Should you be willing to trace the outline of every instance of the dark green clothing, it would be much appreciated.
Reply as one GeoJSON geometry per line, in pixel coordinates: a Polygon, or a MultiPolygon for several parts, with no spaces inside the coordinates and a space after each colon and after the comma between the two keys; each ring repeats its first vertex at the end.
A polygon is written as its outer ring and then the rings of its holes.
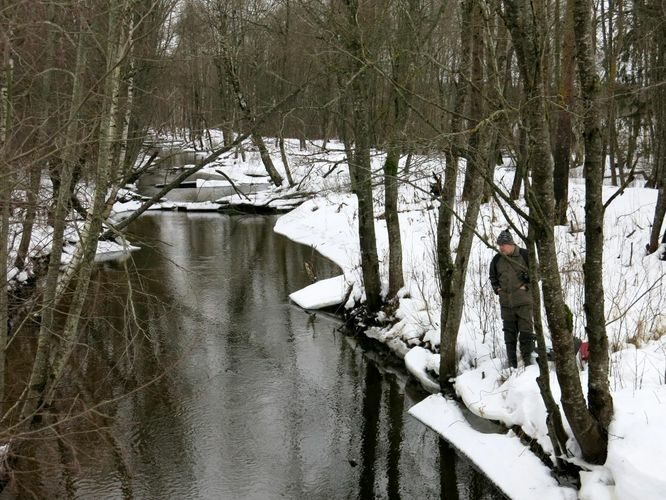
{"type": "Polygon", "coordinates": [[[532,309],[531,305],[525,305],[512,308],[501,307],[501,315],[503,322],[503,329],[505,330],[510,329],[516,332],[532,332],[533,328],[532,309]]]}
{"type": "Polygon", "coordinates": [[[532,297],[531,293],[528,289],[529,282],[528,271],[528,255],[527,251],[515,245],[514,252],[510,255],[506,256],[500,253],[496,254],[491,262],[489,275],[492,287],[499,296],[501,308],[510,308],[532,304],[532,297]]]}
{"type": "Polygon", "coordinates": [[[510,366],[517,367],[517,356],[516,349],[519,343],[522,358],[525,364],[531,364],[531,355],[534,349],[534,342],[532,310],[532,297],[529,287],[528,267],[529,257],[527,251],[516,246],[512,254],[506,256],[499,253],[492,259],[489,272],[491,284],[495,293],[499,296],[503,323],[504,338],[507,350],[507,356],[510,366]]]}

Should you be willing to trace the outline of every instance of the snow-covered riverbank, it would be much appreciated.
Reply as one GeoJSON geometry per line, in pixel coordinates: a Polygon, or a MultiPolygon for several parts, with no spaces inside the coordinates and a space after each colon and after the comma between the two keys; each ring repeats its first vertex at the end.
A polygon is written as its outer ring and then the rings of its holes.
{"type": "MultiPolygon", "coordinates": [[[[414,158],[407,183],[401,184],[399,202],[405,283],[394,318],[381,317],[385,326],[368,329],[367,335],[381,341],[405,360],[408,370],[435,394],[410,410],[412,415],[444,436],[479,466],[511,498],[635,498],[663,498],[666,482],[659,468],[661,451],[666,445],[666,314],[665,264],[654,256],[645,256],[643,251],[656,200],[656,191],[631,187],[606,210],[604,278],[607,326],[611,349],[611,382],[616,412],[610,430],[608,460],[604,466],[589,466],[582,461],[575,440],[568,441],[572,460],[583,468],[581,490],[557,485],[547,469],[512,432],[504,436],[485,436],[473,430],[452,404],[439,395],[437,382],[430,374],[438,372],[440,299],[436,272],[435,235],[438,202],[429,194],[431,174],[443,171],[443,158],[414,158]]],[[[495,250],[491,246],[499,232],[508,226],[501,210],[494,201],[482,207],[477,229],[486,241],[476,238],[471,251],[465,297],[465,309],[458,342],[459,374],[454,384],[458,395],[474,414],[520,428],[552,455],[547,432],[544,407],[536,384],[537,368],[533,366],[506,373],[499,307],[488,282],[487,269],[495,250]]],[[[279,219],[274,230],[293,240],[310,246],[342,268],[342,276],[315,284],[290,296],[304,308],[326,307],[344,300],[348,308],[364,299],[357,229],[357,203],[349,188],[349,179],[342,144],[331,141],[325,151],[314,144],[302,152],[293,141],[288,146],[291,169],[299,191],[312,193],[310,199],[279,219]]],[[[585,339],[582,276],[584,254],[583,215],[584,186],[571,182],[570,227],[556,227],[559,266],[568,304],[573,312],[575,336],[585,339]]],[[[246,196],[236,193],[212,202],[186,204],[187,210],[214,210],[222,204],[266,205],[268,201],[291,200],[296,188],[284,188],[246,196]]],[[[235,183],[259,178],[262,170],[258,152],[248,151],[246,162],[228,157],[202,170],[211,175],[220,169],[235,183]]],[[[388,249],[382,187],[375,188],[376,231],[381,274],[386,288],[388,249]]],[[[32,255],[48,254],[48,234],[35,232],[32,255]]],[[[127,198],[114,206],[115,218],[136,208],[140,201],[127,198]]],[[[513,169],[508,165],[499,168],[495,179],[505,186],[513,179],[513,169]]],[[[121,250],[106,242],[99,247],[100,258],[121,250]]],[[[277,149],[270,154],[279,171],[285,172],[277,149]]],[[[559,388],[553,371],[551,379],[555,399],[559,401],[559,388]]],[[[374,155],[373,168],[381,169],[382,154],[374,155]]],[[[603,193],[607,200],[616,190],[610,186],[603,193]]],[[[183,208],[168,202],[155,208],[183,208]]],[[[10,269],[10,275],[19,280],[19,270],[10,269]]],[[[586,371],[581,372],[581,383],[586,387],[586,371]]],[[[464,204],[458,202],[457,211],[464,214],[464,204]]],[[[514,224],[525,227],[516,217],[514,224]]]]}
{"type": "MultiPolygon", "coordinates": [[[[615,405],[615,416],[610,429],[608,460],[604,467],[585,465],[573,438],[568,447],[574,461],[584,469],[579,498],[661,498],[666,490],[666,481],[658,468],[661,450],[666,446],[666,339],[664,263],[655,256],[645,256],[643,250],[656,199],[656,191],[632,187],[610,205],[606,212],[604,278],[608,333],[611,345],[611,384],[615,405]]],[[[547,433],[545,409],[536,384],[537,367],[521,368],[508,376],[502,369],[505,359],[498,305],[488,283],[487,268],[495,251],[477,238],[472,249],[465,296],[466,306],[458,343],[460,373],[454,388],[474,414],[520,427],[549,453],[553,452],[547,433]]],[[[395,321],[367,333],[390,346],[398,355],[405,355],[406,367],[434,391],[433,380],[426,374],[438,370],[439,318],[439,296],[435,268],[436,203],[428,193],[428,176],[442,169],[441,161],[429,159],[413,170],[413,184],[401,186],[400,203],[405,283],[395,321]]],[[[341,266],[345,278],[331,281],[329,287],[296,297],[302,306],[315,307],[332,296],[349,297],[347,306],[363,298],[357,231],[356,200],[348,191],[348,172],[340,165],[334,178],[339,182],[332,186],[326,178],[319,187],[313,174],[311,190],[320,194],[280,219],[274,230],[297,241],[311,246],[341,266]]],[[[481,436],[460,420],[442,397],[436,394],[411,410],[413,415],[442,434],[476,462],[511,498],[576,498],[576,491],[566,486],[556,487],[545,466],[536,460],[519,465],[513,461],[531,453],[513,434],[481,444],[481,436]]],[[[585,340],[582,279],[582,264],[584,256],[583,211],[584,190],[579,183],[570,184],[572,226],[557,228],[559,262],[567,301],[573,312],[575,335],[585,340]]],[[[477,229],[491,243],[507,225],[496,203],[483,206],[477,229]]],[[[376,227],[382,276],[386,278],[387,239],[384,219],[377,218],[376,227]]],[[[505,184],[513,178],[512,167],[499,168],[496,182],[505,184]]],[[[376,190],[376,215],[383,213],[381,188],[376,190]]],[[[338,158],[321,157],[320,172],[338,158]]],[[[553,371],[551,378],[555,399],[559,401],[559,388],[553,371]]],[[[612,186],[604,190],[606,200],[616,191],[612,186]]],[[[586,371],[581,372],[581,383],[587,388],[586,371]]],[[[375,156],[374,167],[381,167],[381,155],[375,156]]]]}

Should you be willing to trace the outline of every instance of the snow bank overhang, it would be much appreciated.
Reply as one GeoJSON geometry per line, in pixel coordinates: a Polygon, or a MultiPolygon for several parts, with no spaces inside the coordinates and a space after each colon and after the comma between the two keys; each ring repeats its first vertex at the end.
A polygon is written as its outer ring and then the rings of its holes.
{"type": "Polygon", "coordinates": [[[547,467],[521,443],[519,438],[512,433],[506,434],[485,434],[474,430],[465,418],[455,401],[449,400],[440,394],[430,396],[408,410],[410,414],[443,437],[478,466],[481,471],[501,490],[511,499],[573,500],[578,497],[574,489],[559,486],[547,467]]]}
{"type": "Polygon", "coordinates": [[[345,300],[347,289],[346,281],[343,275],[319,281],[300,290],[291,294],[289,296],[296,304],[305,309],[319,309],[340,304],[345,300]]]}
{"type": "Polygon", "coordinates": [[[94,261],[98,263],[115,260],[121,260],[128,257],[131,252],[140,250],[140,247],[134,246],[126,243],[122,244],[110,241],[99,241],[97,250],[94,261]]]}

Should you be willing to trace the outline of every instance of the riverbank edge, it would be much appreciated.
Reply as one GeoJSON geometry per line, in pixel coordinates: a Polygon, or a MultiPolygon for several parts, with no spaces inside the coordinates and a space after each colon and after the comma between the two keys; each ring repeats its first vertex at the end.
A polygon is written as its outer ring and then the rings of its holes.
{"type": "MultiPolygon", "coordinates": [[[[523,454],[526,450],[546,468],[561,487],[578,491],[581,485],[579,473],[582,469],[574,464],[567,462],[556,464],[538,442],[521,427],[516,425],[510,428],[500,421],[484,418],[475,414],[457,393],[442,394],[439,382],[426,369],[418,375],[406,360],[407,353],[414,349],[401,340],[395,338],[388,342],[383,341],[381,337],[372,333],[380,330],[385,331],[395,325],[400,320],[391,314],[385,316],[384,321],[379,321],[376,314],[369,314],[364,303],[355,302],[352,307],[345,307],[349,297],[349,293],[339,304],[315,309],[301,308],[309,313],[319,310],[338,316],[342,319],[347,330],[373,349],[384,351],[393,357],[394,361],[403,367],[411,380],[419,385],[431,397],[438,396],[456,404],[459,409],[464,409],[463,415],[468,428],[480,435],[484,434],[478,430],[465,414],[467,412],[475,417],[500,428],[504,432],[496,434],[503,436],[511,432],[524,447],[523,454]],[[436,383],[438,390],[433,390],[436,383]]],[[[429,398],[425,398],[422,402],[409,409],[410,415],[435,432],[460,454],[500,492],[508,498],[512,498],[512,492],[478,463],[474,459],[474,454],[417,415],[412,410],[429,398]]],[[[278,233],[295,242],[310,247],[326,258],[314,245],[308,245],[291,238],[288,234],[278,233]]],[[[395,309],[390,303],[384,303],[383,311],[395,309]]]]}
{"type": "MultiPolygon", "coordinates": [[[[363,302],[354,302],[353,307],[346,307],[350,293],[337,305],[318,309],[303,309],[309,312],[317,310],[321,310],[339,317],[343,322],[346,334],[354,336],[362,342],[362,346],[392,358],[391,362],[405,370],[407,377],[426,393],[435,394],[439,392],[439,384],[431,375],[424,371],[417,375],[406,361],[407,353],[414,349],[398,338],[387,342],[377,334],[390,328],[399,320],[390,312],[396,308],[385,303],[382,321],[378,320],[377,315],[369,314],[363,302]],[[429,383],[425,383],[424,376],[428,377],[429,383]],[[435,383],[438,390],[433,390],[435,383]]],[[[279,216],[287,214],[303,203],[304,198],[288,208],[284,207],[279,208],[247,203],[228,205],[214,202],[194,203],[163,202],[152,207],[150,211],[202,213],[203,212],[236,215],[274,215],[279,216]]],[[[495,478],[475,462],[471,454],[421,419],[412,413],[412,416],[436,432],[461,455],[467,458],[472,466],[487,478],[488,482],[494,485],[497,490],[510,497],[512,495],[502,487],[495,478]]],[[[451,398],[459,407],[469,411],[461,398],[454,394],[451,398]]],[[[541,450],[541,458],[538,450],[530,449],[547,466],[552,465],[542,459],[548,456],[541,450]]],[[[506,432],[510,431],[501,422],[485,419],[506,432]]],[[[132,212],[128,203],[121,211],[116,210],[116,216],[132,212]]],[[[528,437],[522,440],[527,448],[530,442],[537,443],[528,437]]],[[[281,235],[299,244],[303,243],[283,234],[281,235]]],[[[329,258],[321,252],[316,251],[325,258],[329,258]]],[[[315,246],[305,244],[316,250],[315,246]]],[[[470,428],[475,428],[468,421],[470,428]]],[[[115,209],[122,207],[116,204],[115,209]]]]}

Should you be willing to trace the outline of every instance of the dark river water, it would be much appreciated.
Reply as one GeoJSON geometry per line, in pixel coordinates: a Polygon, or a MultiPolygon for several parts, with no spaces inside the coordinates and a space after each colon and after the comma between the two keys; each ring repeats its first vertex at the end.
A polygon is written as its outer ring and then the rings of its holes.
{"type": "Polygon", "coordinates": [[[132,226],[132,241],[142,247],[128,261],[103,264],[91,289],[86,325],[70,378],[72,401],[61,405],[71,418],[41,437],[33,455],[27,457],[1,498],[162,499],[359,499],[502,498],[490,484],[431,431],[407,414],[407,410],[425,396],[386,354],[363,346],[354,338],[341,332],[341,320],[323,313],[309,314],[289,302],[288,294],[310,283],[303,264],[308,261],[320,279],[336,275],[339,270],[313,252],[272,232],[276,217],[161,212],[144,215],[132,226]]]}

